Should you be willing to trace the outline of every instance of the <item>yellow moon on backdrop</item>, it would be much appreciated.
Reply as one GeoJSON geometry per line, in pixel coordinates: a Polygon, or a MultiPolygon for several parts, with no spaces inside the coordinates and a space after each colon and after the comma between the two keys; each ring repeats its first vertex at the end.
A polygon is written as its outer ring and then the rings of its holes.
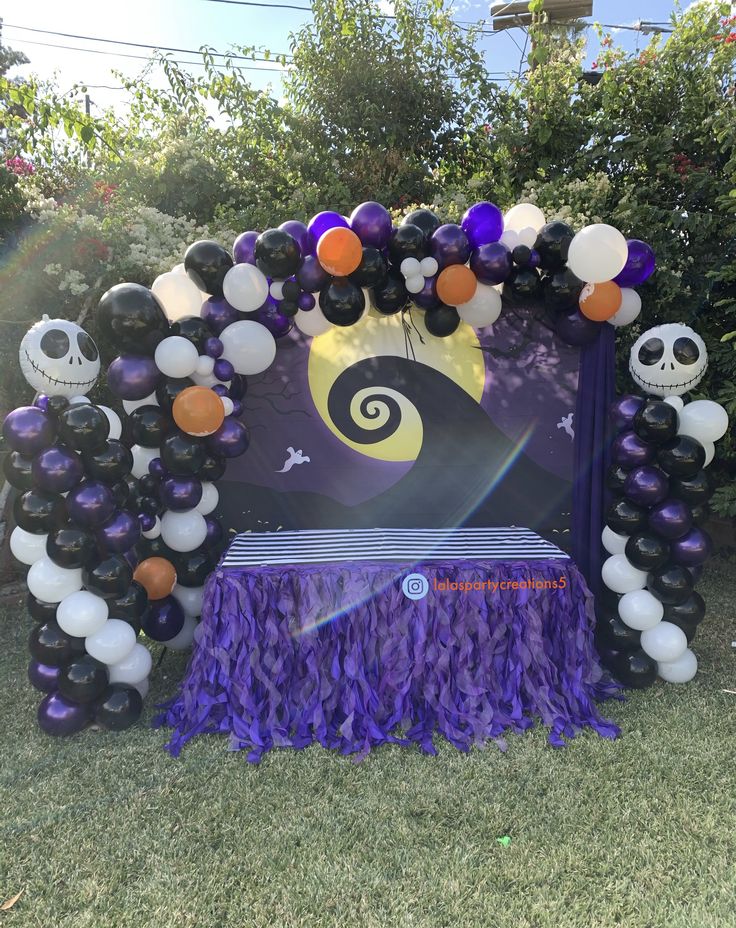
{"type": "MultiPolygon", "coordinates": [[[[364,429],[377,429],[386,422],[388,411],[380,399],[380,395],[390,395],[398,402],[401,412],[401,422],[394,434],[375,444],[358,443],[345,437],[333,423],[328,410],[328,396],[334,382],[344,370],[367,358],[385,356],[406,357],[405,335],[400,313],[386,317],[368,310],[356,325],[344,327],[336,326],[312,340],[308,364],[308,379],[313,402],[326,425],[343,443],[358,452],[379,460],[399,462],[415,460],[421,448],[423,431],[420,415],[410,400],[395,390],[377,385],[359,390],[351,401],[351,418],[364,429]],[[377,418],[367,419],[360,412],[360,401],[368,397],[377,397],[367,408],[377,418]]],[[[440,372],[456,383],[478,403],[482,397],[486,374],[483,356],[475,330],[463,321],[450,338],[438,338],[428,333],[423,323],[423,313],[417,312],[411,316],[424,341],[423,345],[413,330],[411,341],[417,361],[440,372]]]]}

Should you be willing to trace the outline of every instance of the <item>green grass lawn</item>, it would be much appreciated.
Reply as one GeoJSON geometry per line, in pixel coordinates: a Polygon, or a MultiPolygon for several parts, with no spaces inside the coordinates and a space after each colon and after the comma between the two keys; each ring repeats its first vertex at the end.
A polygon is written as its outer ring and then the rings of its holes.
{"type": "MultiPolygon", "coordinates": [[[[175,761],[162,748],[167,736],[142,724],[121,734],[88,731],[65,741],[41,735],[33,718],[38,696],[26,682],[26,639],[31,623],[17,597],[6,600],[0,616],[4,645],[0,653],[0,902],[25,890],[13,909],[0,913],[0,925],[51,928],[189,928],[330,926],[502,928],[589,926],[693,928],[736,925],[736,702],[734,664],[734,566],[716,561],[703,584],[709,611],[695,644],[701,669],[695,682],[681,687],[662,684],[605,707],[624,732],[614,743],[588,732],[560,751],[547,746],[544,729],[511,738],[505,755],[494,747],[464,755],[443,742],[438,758],[424,756],[416,749],[382,747],[360,764],[315,746],[303,752],[275,751],[255,768],[227,750],[227,738],[211,736],[196,738],[175,761]]],[[[184,671],[185,658],[174,654],[157,673],[148,706],[168,695],[184,671]]]]}

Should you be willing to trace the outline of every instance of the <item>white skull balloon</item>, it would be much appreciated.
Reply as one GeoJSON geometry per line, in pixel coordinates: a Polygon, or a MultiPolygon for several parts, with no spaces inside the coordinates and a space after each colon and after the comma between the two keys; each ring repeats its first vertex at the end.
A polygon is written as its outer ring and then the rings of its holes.
{"type": "Polygon", "coordinates": [[[642,334],[630,350],[629,372],[637,384],[649,394],[661,397],[684,394],[695,387],[704,376],[708,362],[706,347],[701,337],[688,326],[681,323],[669,323],[651,328],[642,334]]]}
{"type": "Polygon", "coordinates": [[[19,350],[20,367],[27,382],[38,392],[69,397],[83,394],[93,386],[97,379],[100,369],[99,351],[93,339],[76,323],[61,319],[51,319],[45,314],[41,321],[33,325],[23,338],[19,350]]]}

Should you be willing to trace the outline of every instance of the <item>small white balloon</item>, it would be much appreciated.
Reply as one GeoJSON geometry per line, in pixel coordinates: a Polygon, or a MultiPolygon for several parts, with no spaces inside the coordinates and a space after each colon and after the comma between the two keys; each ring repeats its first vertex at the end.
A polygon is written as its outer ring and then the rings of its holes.
{"type": "Polygon", "coordinates": [[[502,301],[500,293],[494,287],[479,282],[471,300],[457,307],[458,314],[462,320],[475,328],[482,328],[496,322],[502,312],[502,301]]]}
{"type": "Polygon", "coordinates": [[[419,275],[406,278],[405,282],[406,290],[410,293],[415,294],[420,292],[424,287],[425,282],[424,277],[419,274],[419,275]]]}
{"type": "Polygon", "coordinates": [[[401,262],[400,267],[401,274],[407,279],[413,277],[422,276],[421,265],[420,261],[414,257],[407,257],[401,262]]]}
{"type": "Polygon", "coordinates": [[[198,316],[201,310],[202,300],[201,293],[195,284],[188,276],[172,272],[166,272],[155,279],[152,285],[151,290],[161,305],[169,321],[173,322],[187,316],[198,316]]]}
{"type": "MultiPolygon", "coordinates": [[[[194,587],[188,587],[176,584],[171,594],[180,604],[186,615],[193,616],[201,616],[204,590],[204,586],[194,587]]],[[[167,641],[167,647],[169,646],[167,641]]]]}
{"type": "MultiPolygon", "coordinates": [[[[260,323],[250,320],[241,320],[233,323],[223,330],[219,337],[223,346],[222,358],[232,364],[236,372],[242,375],[251,375],[263,372],[272,364],[276,354],[276,342],[270,331],[260,323]]],[[[252,267],[246,264],[238,264],[232,269],[252,267]]],[[[316,307],[309,314],[316,312],[316,307]]]]}
{"type": "Polygon", "coordinates": [[[195,369],[196,374],[200,376],[207,376],[213,373],[215,361],[216,360],[206,355],[198,357],[195,369]]]}
{"type": "Polygon", "coordinates": [[[137,683],[129,685],[133,686],[140,694],[144,701],[147,695],[150,689],[150,682],[147,678],[137,683]]]}
{"type": "Polygon", "coordinates": [[[513,230],[507,229],[502,234],[499,240],[509,251],[513,251],[516,246],[520,244],[518,233],[513,230]]]}
{"type": "Polygon", "coordinates": [[[665,662],[673,662],[682,656],[687,649],[687,639],[685,634],[678,626],[666,621],[662,621],[652,628],[644,630],[641,635],[641,647],[653,660],[665,662]]]}
{"type": "Polygon", "coordinates": [[[605,526],[603,530],[601,540],[604,548],[610,554],[623,554],[628,540],[629,536],[616,533],[609,527],[605,526]]]}
{"type": "Polygon", "coordinates": [[[195,384],[201,386],[205,386],[210,388],[221,383],[221,382],[212,372],[208,374],[200,374],[195,372],[191,377],[195,384]]]}
{"type": "Polygon", "coordinates": [[[155,523],[152,529],[146,531],[142,531],[142,536],[148,539],[155,539],[161,535],[161,523],[160,519],[157,515],[155,518],[155,523]]]}
{"type": "Polygon", "coordinates": [[[70,569],[61,567],[54,563],[48,556],[44,556],[31,565],[28,572],[26,581],[30,593],[37,598],[49,603],[60,603],[63,599],[71,594],[80,590],[82,586],[82,572],[81,568],[70,569]]]}
{"type": "Polygon", "coordinates": [[[149,465],[152,460],[160,456],[160,449],[156,448],[151,448],[139,445],[134,445],[130,448],[133,458],[133,464],[131,470],[132,475],[138,479],[149,473],[149,465]]]}
{"type": "Polygon", "coordinates": [[[430,256],[423,258],[420,262],[420,272],[423,277],[432,277],[438,272],[439,268],[437,260],[430,256]]]}
{"type": "Polygon", "coordinates": [[[86,637],[94,634],[102,628],[108,620],[109,610],[107,602],[100,597],[86,590],[80,590],[69,595],[62,600],[57,608],[56,619],[58,624],[66,634],[76,637],[86,637]]]}
{"type": "Polygon", "coordinates": [[[661,622],[664,614],[663,604],[647,590],[639,589],[624,594],[619,601],[618,606],[619,615],[623,623],[633,629],[642,631],[653,627],[661,622]]]}
{"type": "Polygon", "coordinates": [[[228,397],[221,397],[225,416],[231,416],[234,410],[234,404],[232,400],[228,397]]]}
{"type": "Polygon", "coordinates": [[[664,397],[664,401],[675,408],[679,413],[683,408],[685,404],[681,396],[675,395],[664,397]]]}
{"type": "Polygon", "coordinates": [[[280,302],[283,298],[283,289],[284,281],[280,280],[273,280],[270,286],[269,290],[270,296],[275,300],[280,302]]]}
{"type": "Polygon", "coordinates": [[[123,400],[122,403],[124,409],[127,415],[129,415],[137,408],[148,405],[159,406],[159,403],[155,392],[154,392],[140,400],[123,400]]]}
{"type": "Polygon", "coordinates": [[[634,567],[623,554],[616,554],[608,558],[603,564],[601,573],[604,584],[614,592],[623,594],[646,587],[647,573],[634,567]]]}
{"type": "Polygon", "coordinates": [[[87,396],[81,395],[70,397],[69,402],[69,406],[83,405],[87,405],[92,404],[90,400],[87,396]]]}
{"type": "Polygon", "coordinates": [[[10,537],[10,549],[15,558],[23,564],[31,565],[46,556],[46,550],[47,534],[33,534],[16,525],[10,537]]]}
{"type": "Polygon", "coordinates": [[[622,288],[621,291],[622,300],[621,305],[615,314],[606,321],[615,327],[620,327],[631,324],[640,314],[642,305],[640,296],[636,291],[630,288],[622,288]]]}
{"type": "Polygon", "coordinates": [[[538,233],[536,229],[530,226],[519,230],[518,235],[519,244],[527,247],[531,249],[533,248],[537,238],[538,233]]]}
{"type": "Polygon", "coordinates": [[[599,283],[608,281],[617,276],[625,265],[628,258],[628,248],[625,237],[611,225],[596,223],[583,228],[574,236],[568,251],[567,265],[578,278],[589,283],[599,283]]]}
{"type": "Polygon", "coordinates": [[[202,484],[202,497],[196,508],[202,515],[208,515],[216,508],[219,501],[219,493],[214,483],[205,480],[202,484]]]}
{"type": "Polygon", "coordinates": [[[685,683],[693,679],[697,672],[698,666],[697,656],[690,649],[686,649],[683,654],[675,660],[670,662],[658,661],[658,673],[661,678],[667,682],[676,683],[685,683]]]}
{"type": "Polygon", "coordinates": [[[154,358],[157,367],[165,376],[175,378],[183,378],[188,377],[196,370],[199,359],[197,348],[187,339],[180,336],[169,336],[161,341],[156,348],[154,358]]]}
{"type": "Polygon", "coordinates": [[[152,666],[152,659],[150,651],[143,644],[137,643],[126,657],[116,664],[109,666],[109,683],[123,683],[136,686],[149,676],[152,666]]]}
{"type": "Polygon", "coordinates": [[[207,534],[207,525],[204,517],[198,510],[193,509],[183,512],[168,511],[164,513],[161,522],[161,535],[165,544],[174,551],[181,552],[193,551],[205,541],[207,534]]]}
{"type": "Polygon", "coordinates": [[[136,635],[134,629],[126,622],[120,619],[111,618],[95,633],[85,638],[85,649],[89,655],[107,665],[117,664],[130,655],[136,643],[136,635]]]}
{"type": "Polygon", "coordinates": [[[173,267],[171,270],[171,273],[176,273],[186,275],[185,263],[181,262],[173,267]]]}
{"type": "Polygon", "coordinates": [[[529,227],[531,227],[537,233],[545,223],[545,217],[541,209],[535,205],[530,203],[521,203],[516,205],[504,214],[504,231],[510,230],[518,232],[529,227]]]}
{"type": "Polygon", "coordinates": [[[223,281],[223,291],[225,299],[237,310],[241,312],[252,312],[260,308],[268,297],[269,289],[267,278],[257,267],[246,263],[241,263],[233,266],[226,274],[223,281]]]}
{"type": "Polygon", "coordinates": [[[328,321],[324,316],[318,304],[313,309],[308,311],[298,310],[294,318],[296,327],[304,334],[311,337],[318,337],[333,328],[333,324],[328,321]]]}
{"type": "Polygon", "coordinates": [[[197,619],[191,615],[185,615],[184,623],[180,632],[175,636],[165,642],[165,648],[176,651],[184,651],[191,647],[196,629],[198,624],[197,619]]]}
{"type": "Polygon", "coordinates": [[[703,468],[708,467],[713,460],[715,455],[715,445],[713,442],[703,441],[701,443],[705,451],[705,459],[703,464],[703,468]]]}
{"type": "Polygon", "coordinates": [[[685,435],[694,438],[702,443],[709,442],[715,443],[724,436],[728,428],[728,414],[723,406],[711,400],[698,400],[686,404],[680,413],[678,434],[685,435]]]}

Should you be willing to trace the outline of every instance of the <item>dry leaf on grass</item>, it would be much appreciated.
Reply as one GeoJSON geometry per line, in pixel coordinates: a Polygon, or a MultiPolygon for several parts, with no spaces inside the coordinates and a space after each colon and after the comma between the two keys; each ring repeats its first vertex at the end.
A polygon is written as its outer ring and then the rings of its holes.
{"type": "Polygon", "coordinates": [[[23,888],[22,890],[12,897],[6,900],[0,907],[0,911],[9,911],[19,900],[25,891],[23,888]]]}

